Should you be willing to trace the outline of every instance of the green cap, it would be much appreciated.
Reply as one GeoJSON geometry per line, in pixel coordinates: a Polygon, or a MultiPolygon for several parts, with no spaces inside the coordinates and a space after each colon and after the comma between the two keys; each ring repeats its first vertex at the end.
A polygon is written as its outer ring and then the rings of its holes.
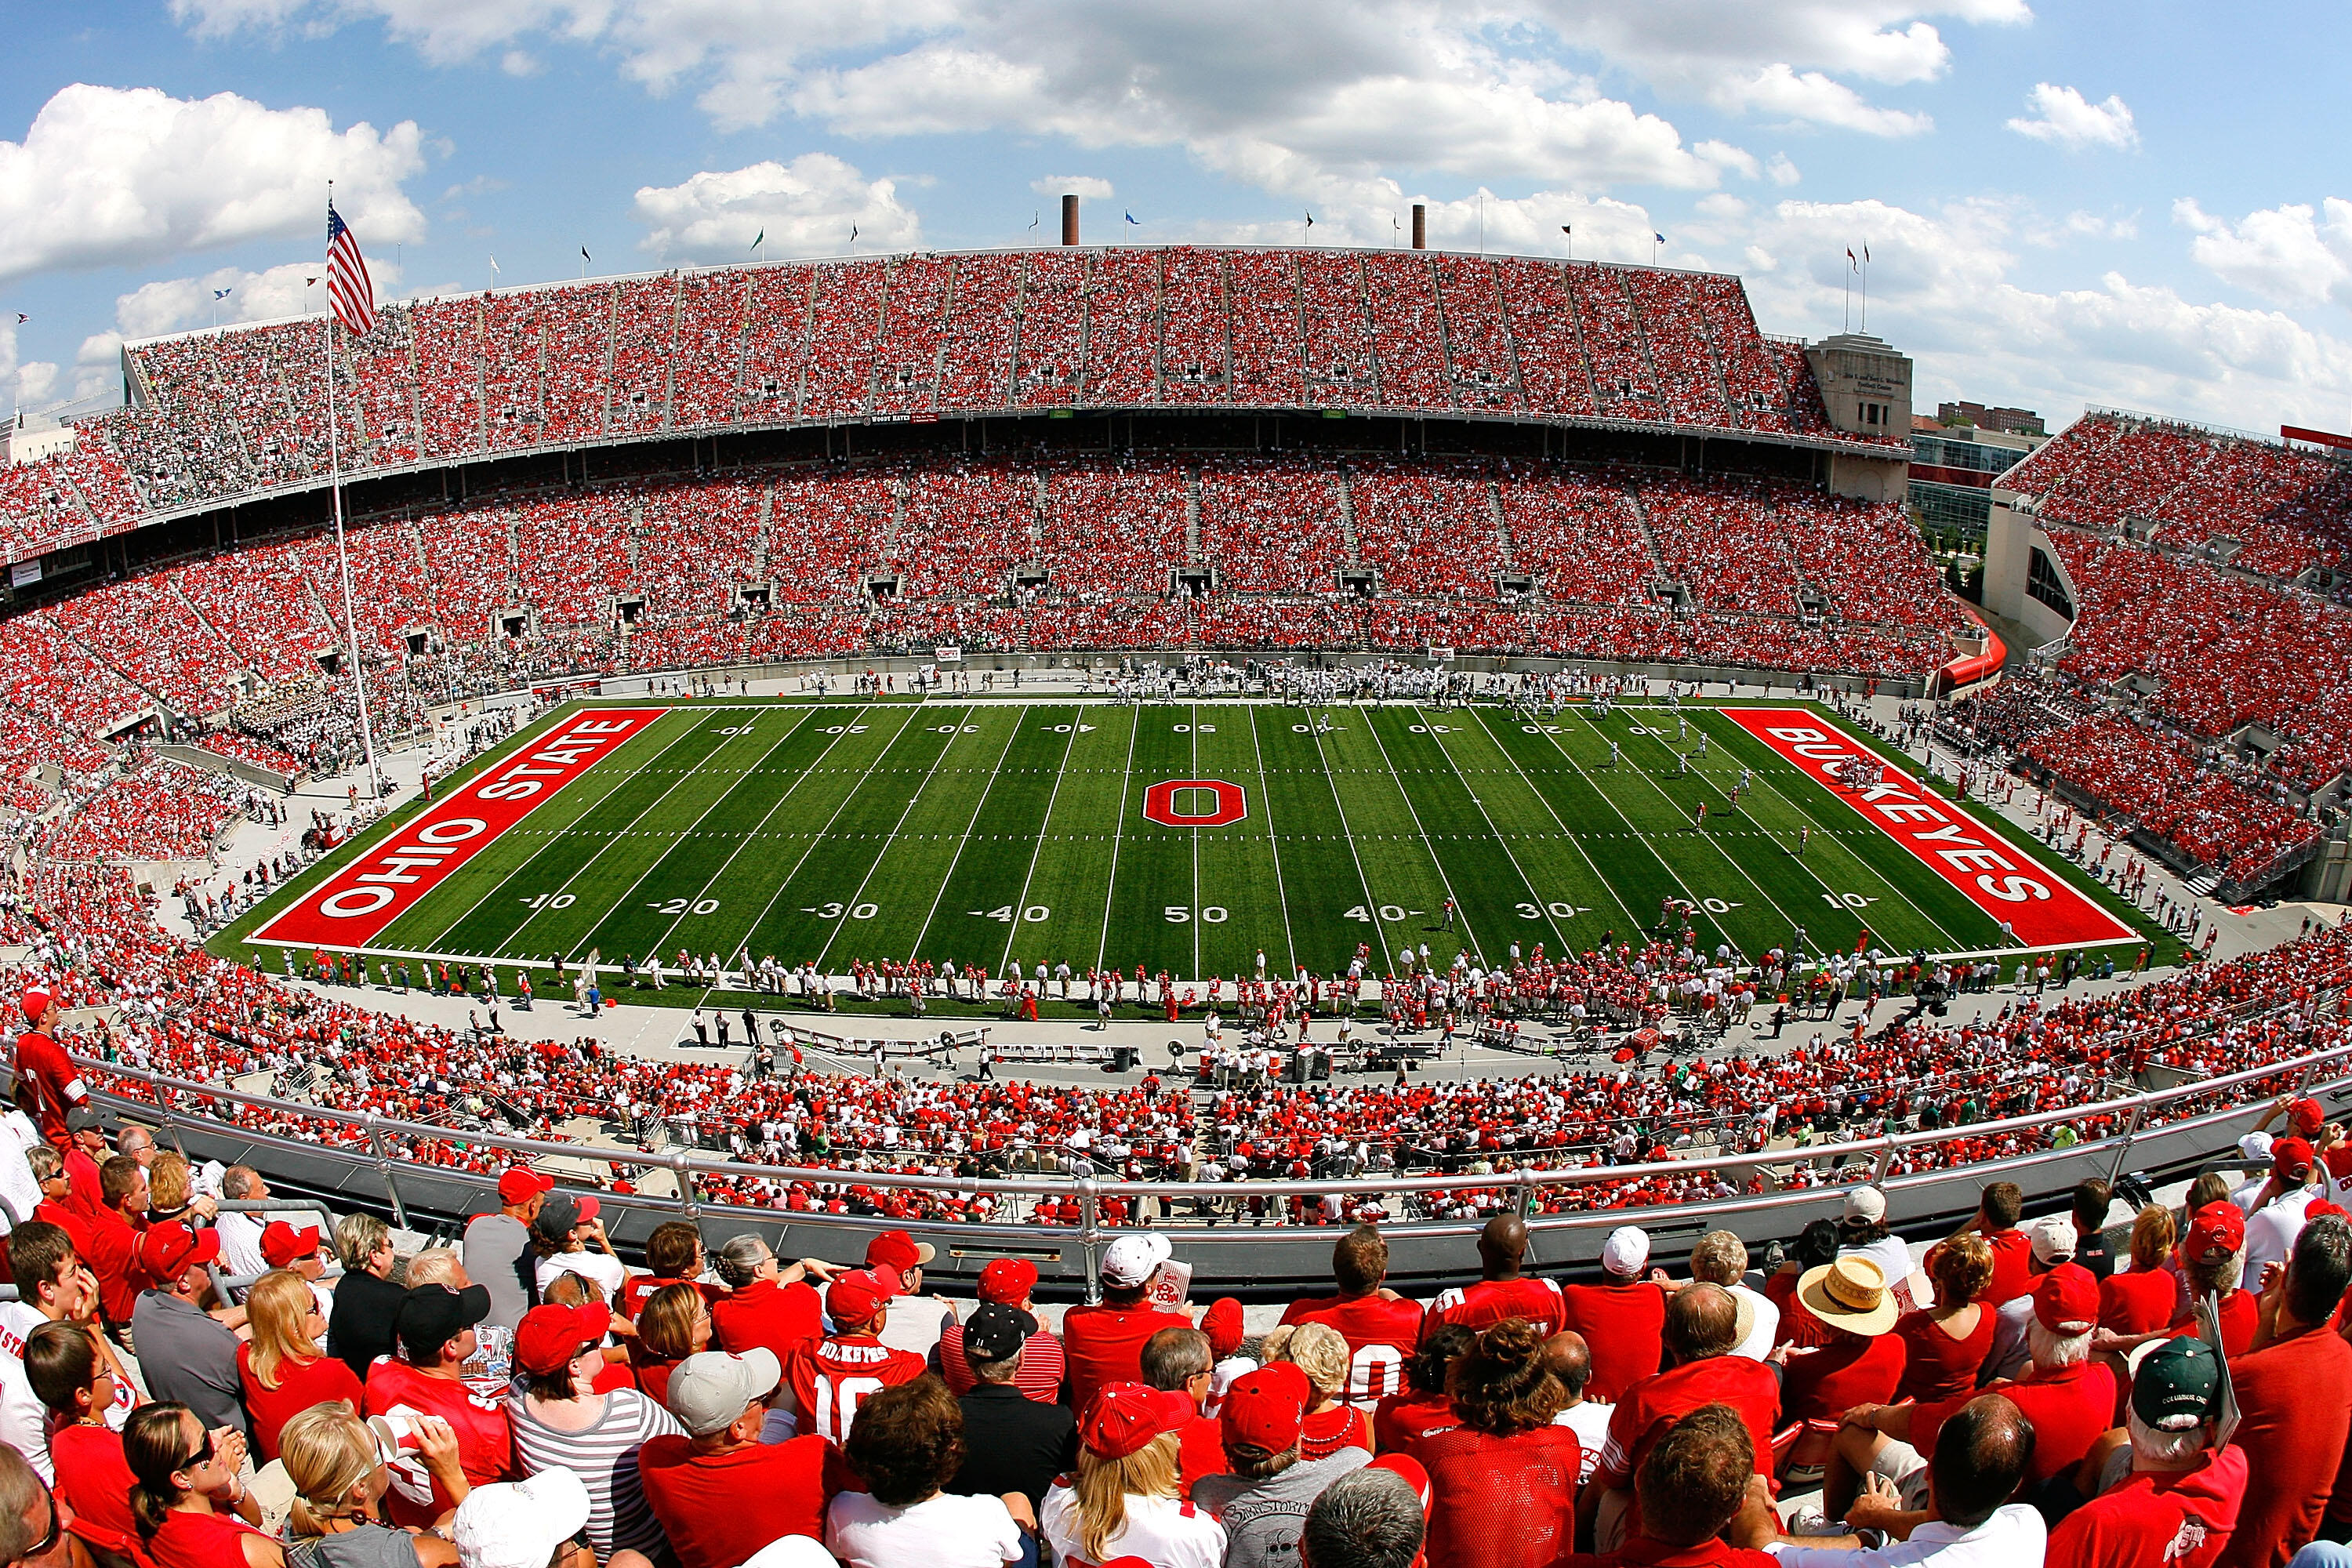
{"type": "Polygon", "coordinates": [[[2133,1378],[2131,1407],[2146,1426],[2158,1431],[2180,1432],[2205,1422],[2211,1415],[2221,1384],[2221,1366],[2210,1345],[2192,1335],[2158,1342],[2139,1363],[2133,1378]]]}

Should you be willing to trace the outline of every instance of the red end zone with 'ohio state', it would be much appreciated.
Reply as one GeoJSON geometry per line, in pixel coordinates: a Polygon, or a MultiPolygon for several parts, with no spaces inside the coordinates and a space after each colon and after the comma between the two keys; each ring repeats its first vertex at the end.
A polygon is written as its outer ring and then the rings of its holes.
{"type": "Polygon", "coordinates": [[[1802,709],[1722,709],[1726,717],[1810,775],[1900,844],[1995,920],[2007,922],[2021,944],[2038,946],[2130,939],[2138,933],[1972,816],[1950,809],[1918,781],[1822,724],[1802,709]],[[1876,781],[1856,789],[1840,777],[1840,765],[1857,758],[1879,766],[1876,781]]]}
{"type": "Polygon", "coordinates": [[[336,948],[358,947],[383,931],[495,838],[661,716],[666,709],[596,709],[583,712],[497,767],[485,772],[428,811],[362,854],[251,933],[254,941],[336,948]]]}

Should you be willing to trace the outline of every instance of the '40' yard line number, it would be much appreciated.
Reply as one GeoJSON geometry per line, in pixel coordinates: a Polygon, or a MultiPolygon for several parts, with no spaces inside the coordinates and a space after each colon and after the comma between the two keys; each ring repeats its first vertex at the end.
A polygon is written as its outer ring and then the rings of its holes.
{"type": "MultiPolygon", "coordinates": [[[[992,920],[1003,923],[1014,923],[1015,911],[1013,906],[1008,904],[992,910],[967,911],[970,916],[992,920]]],[[[1040,904],[1029,906],[1020,910],[1019,917],[1022,921],[1031,923],[1042,923],[1051,919],[1050,907],[1040,904]]]]}

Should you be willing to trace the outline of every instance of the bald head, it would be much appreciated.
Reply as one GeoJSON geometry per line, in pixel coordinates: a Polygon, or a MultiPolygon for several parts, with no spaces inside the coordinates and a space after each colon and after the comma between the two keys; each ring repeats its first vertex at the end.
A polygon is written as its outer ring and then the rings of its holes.
{"type": "Polygon", "coordinates": [[[1529,1241],[1524,1221],[1516,1215],[1498,1215],[1487,1222],[1480,1235],[1478,1246],[1484,1276],[1488,1279],[1509,1278],[1518,1274],[1529,1241]]]}
{"type": "Polygon", "coordinates": [[[1685,1288],[1676,1294],[1667,1307],[1663,1333],[1664,1342],[1678,1364],[1723,1356],[1738,1343],[1737,1303],[1728,1291],[1717,1285],[1701,1282],[1685,1288]]]}
{"type": "Polygon", "coordinates": [[[1580,1398],[1591,1374],[1591,1362],[1590,1348],[1583,1336],[1573,1331],[1561,1331],[1545,1341],[1542,1350],[1544,1366],[1568,1391],[1572,1398],[1580,1398]]]}
{"type": "Polygon", "coordinates": [[[2034,1427],[2020,1407],[2004,1396],[1989,1393],[1972,1400],[1941,1426],[1930,1464],[1931,1489],[1938,1515],[1945,1521],[1969,1530],[1982,1523],[2011,1498],[2032,1462],[2036,1438],[2034,1427]]]}

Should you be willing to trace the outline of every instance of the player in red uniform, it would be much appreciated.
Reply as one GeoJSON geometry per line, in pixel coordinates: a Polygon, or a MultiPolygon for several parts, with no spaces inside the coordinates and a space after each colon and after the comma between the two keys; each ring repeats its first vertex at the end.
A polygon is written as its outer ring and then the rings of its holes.
{"type": "Polygon", "coordinates": [[[1515,1316],[1531,1321],[1546,1338],[1567,1326],[1559,1288],[1549,1279],[1525,1278],[1520,1271],[1529,1239],[1523,1221],[1515,1215],[1498,1215],[1487,1222],[1478,1239],[1482,1279],[1475,1285],[1444,1290],[1430,1304],[1419,1333],[1423,1341],[1442,1323],[1455,1323],[1477,1331],[1515,1316]]]}
{"type": "Polygon", "coordinates": [[[839,1445],[846,1441],[859,1402],[883,1388],[909,1382],[927,1372],[922,1355],[885,1346],[877,1336],[886,1323],[893,1286],[871,1269],[860,1269],[836,1274],[826,1292],[826,1308],[835,1332],[795,1353],[785,1366],[785,1384],[791,1401],[778,1400],[778,1408],[797,1411],[799,1433],[821,1435],[839,1445]]]}
{"type": "Polygon", "coordinates": [[[1334,1247],[1332,1269],[1340,1292],[1334,1296],[1295,1300],[1280,1320],[1285,1326],[1313,1322],[1333,1327],[1347,1342],[1350,1357],[1348,1384],[1342,1398],[1368,1413],[1383,1398],[1404,1388],[1403,1366],[1419,1342],[1423,1314],[1421,1305],[1383,1285],[1390,1257],[1386,1242],[1376,1227],[1363,1225],[1341,1237],[1334,1247]]]}

